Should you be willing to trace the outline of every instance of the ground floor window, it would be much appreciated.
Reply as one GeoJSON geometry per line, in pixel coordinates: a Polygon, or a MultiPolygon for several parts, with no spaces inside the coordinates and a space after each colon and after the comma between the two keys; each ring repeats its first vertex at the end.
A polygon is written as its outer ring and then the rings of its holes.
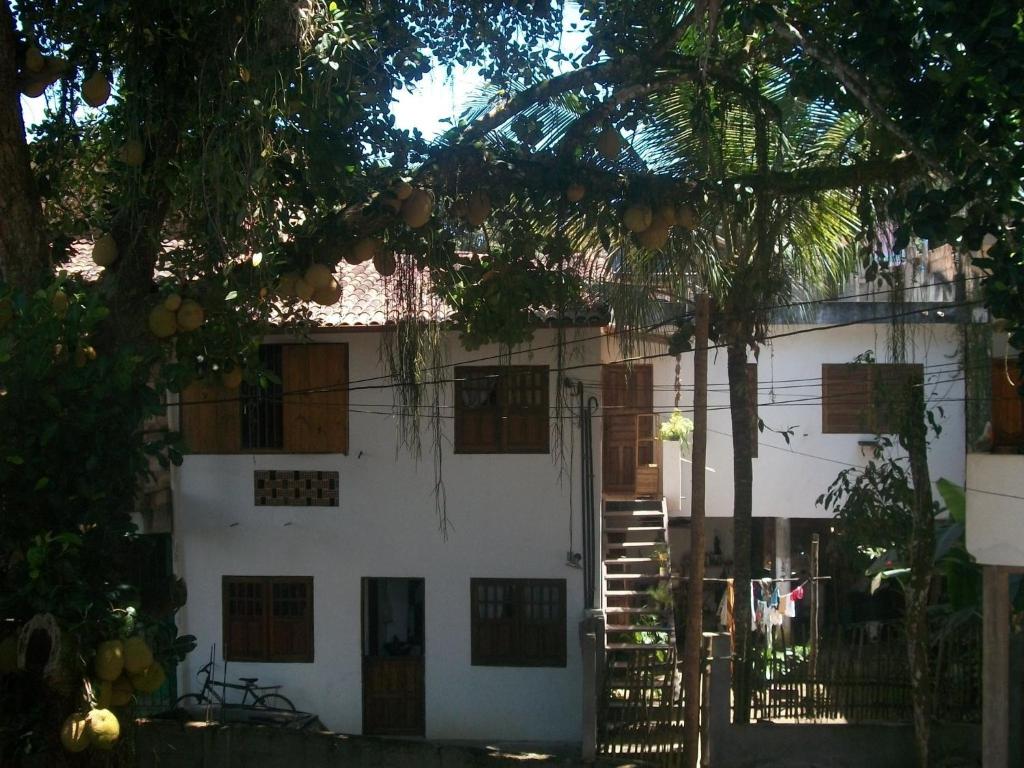
{"type": "Polygon", "coordinates": [[[471,606],[472,664],[487,666],[543,666],[560,667],[566,665],[566,581],[562,579],[509,579],[475,578],[471,580],[471,606]]]}
{"type": "Polygon", "coordinates": [[[313,662],[313,578],[305,576],[276,577],[256,576],[222,576],[223,636],[224,660],[231,661],[294,662],[313,662]]]}

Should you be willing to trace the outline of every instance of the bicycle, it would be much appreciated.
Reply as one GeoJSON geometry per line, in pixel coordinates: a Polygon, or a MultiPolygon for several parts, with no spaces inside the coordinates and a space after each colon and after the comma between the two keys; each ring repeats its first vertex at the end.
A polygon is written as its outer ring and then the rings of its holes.
{"type": "Polygon", "coordinates": [[[213,677],[214,662],[212,660],[197,671],[196,678],[206,675],[199,693],[188,693],[175,700],[175,708],[179,709],[187,707],[219,704],[223,706],[231,706],[217,689],[243,690],[241,705],[263,708],[296,711],[294,704],[285,696],[276,692],[283,686],[278,685],[268,686],[256,686],[258,678],[240,677],[241,684],[222,682],[217,682],[213,677]],[[248,704],[251,696],[252,704],[248,704]]]}

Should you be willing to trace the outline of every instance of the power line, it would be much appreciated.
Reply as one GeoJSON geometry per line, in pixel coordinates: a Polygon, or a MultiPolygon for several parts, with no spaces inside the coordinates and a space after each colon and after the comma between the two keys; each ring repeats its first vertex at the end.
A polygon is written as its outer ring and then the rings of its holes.
{"type": "MultiPolygon", "coordinates": [[[[390,377],[381,376],[370,379],[358,380],[342,385],[308,388],[284,392],[280,395],[301,395],[344,391],[348,392],[400,388],[407,385],[393,381],[383,384],[351,386],[359,381],[379,380],[390,377]]],[[[551,369],[556,373],[563,374],[568,371],[587,369],[612,364],[632,363],[676,356],[667,351],[634,356],[614,361],[574,364],[551,369]]],[[[766,336],[765,341],[848,327],[863,324],[863,320],[858,320],[808,327],[766,336]]],[[[944,309],[970,306],[980,303],[976,299],[971,301],[934,304],[927,307],[908,310],[887,315],[875,316],[874,320],[894,319],[944,309]]],[[[237,402],[247,398],[243,396],[222,398],[214,398],[198,401],[179,401],[178,406],[206,405],[225,402],[237,402]]],[[[434,386],[462,381],[453,377],[446,379],[436,379],[428,383],[434,386]]],[[[472,360],[459,362],[435,367],[435,370],[452,367],[462,367],[472,360]]],[[[728,344],[721,343],[707,346],[709,350],[726,348],[728,344]]]]}
{"type": "MultiPolygon", "coordinates": [[[[860,298],[916,289],[923,286],[904,286],[881,290],[876,290],[827,298],[789,302],[779,304],[763,305],[751,311],[759,312],[830,303],[841,303],[849,299],[860,298]]],[[[646,333],[680,320],[692,318],[693,313],[685,313],[673,318],[659,321],[637,329],[617,329],[578,339],[568,340],[563,344],[579,344],[594,340],[632,333],[646,333]]],[[[506,359],[509,356],[499,353],[460,361],[457,365],[470,365],[475,363],[506,359]]],[[[511,354],[531,354],[535,352],[560,347],[558,342],[551,344],[543,345],[511,354]]],[[[383,375],[354,380],[349,384],[360,384],[389,379],[389,376],[383,375]]],[[[955,285],[959,280],[953,279],[929,284],[929,285],[955,285]]],[[[423,372],[431,372],[455,365],[455,363],[427,368],[423,372]]],[[[982,279],[980,276],[964,277],[965,282],[982,279]]],[[[891,319],[884,316],[875,319],[891,319]]]]}

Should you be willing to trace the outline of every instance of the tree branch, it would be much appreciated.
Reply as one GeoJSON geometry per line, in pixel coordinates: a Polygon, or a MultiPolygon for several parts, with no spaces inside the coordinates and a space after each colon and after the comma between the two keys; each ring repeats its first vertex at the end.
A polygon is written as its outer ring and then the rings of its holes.
{"type": "Polygon", "coordinates": [[[906,150],[912,152],[924,164],[927,169],[943,178],[948,178],[949,174],[940,162],[928,154],[885,110],[874,97],[870,88],[860,73],[841,59],[832,51],[813,43],[794,25],[780,18],[772,23],[772,28],[781,38],[803,50],[808,56],[817,61],[833,74],[837,80],[885,130],[901,142],[906,150]]]}

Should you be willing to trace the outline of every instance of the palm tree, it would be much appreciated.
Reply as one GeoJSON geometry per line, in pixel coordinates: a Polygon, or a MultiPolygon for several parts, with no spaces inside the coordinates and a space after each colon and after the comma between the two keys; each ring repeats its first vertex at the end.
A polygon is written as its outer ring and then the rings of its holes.
{"type": "MultiPolygon", "coordinates": [[[[644,329],[665,318],[665,304],[686,304],[700,291],[713,297],[716,340],[727,347],[734,462],[734,538],[736,583],[748,583],[751,573],[753,404],[757,395],[747,389],[747,358],[767,337],[773,306],[833,289],[852,271],[858,234],[857,199],[846,183],[828,175],[871,155],[862,120],[818,101],[806,101],[791,93],[789,77],[779,69],[752,66],[747,85],[721,84],[692,68],[697,56],[687,58],[687,72],[674,80],[669,70],[659,70],[650,76],[665,86],[621,86],[595,107],[569,95],[531,102],[490,131],[482,131],[486,149],[475,148],[471,163],[455,151],[452,166],[440,168],[435,177],[469,190],[486,184],[501,200],[490,239],[521,250],[524,264],[576,272],[595,263],[620,328],[644,329]],[[672,205],[670,219],[700,219],[679,222],[663,245],[630,235],[623,227],[623,211],[632,206],[650,206],[657,217],[666,204],[672,205]],[[625,144],[621,155],[592,159],[589,148],[600,128],[615,120],[625,144]],[[782,177],[811,182],[774,191],[771,184],[782,177]],[[565,200],[570,186],[586,187],[583,202],[565,200]],[[560,255],[556,258],[538,258],[538,244],[560,255]],[[522,238],[523,222],[538,239],[522,238]]],[[[734,687],[737,722],[749,717],[750,624],[737,621],[734,687]]],[[[689,700],[688,726],[695,728],[698,684],[699,601],[691,600],[694,615],[683,656],[689,700]]],[[[532,89],[524,85],[519,93],[495,92],[484,94],[466,122],[487,126],[493,114],[532,89]]],[[[749,590],[737,589],[735,615],[749,615],[749,590]]],[[[626,354],[633,352],[638,337],[620,333],[626,354]]]]}

